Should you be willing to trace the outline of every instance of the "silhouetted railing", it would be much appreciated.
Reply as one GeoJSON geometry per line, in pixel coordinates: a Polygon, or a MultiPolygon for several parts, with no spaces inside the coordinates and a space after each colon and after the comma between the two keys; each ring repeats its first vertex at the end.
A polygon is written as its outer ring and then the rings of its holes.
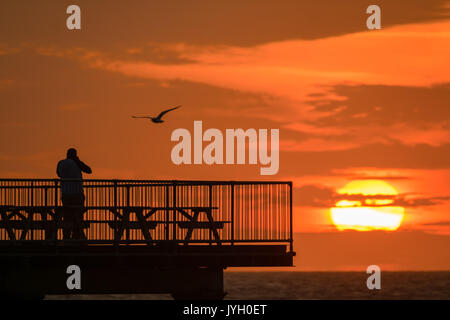
{"type": "MultiPolygon", "coordinates": [[[[286,242],[292,244],[292,182],[178,181],[116,180],[83,180],[83,186],[85,197],[83,224],[84,241],[121,244],[144,243],[150,244],[164,240],[189,243],[230,244],[242,242],[286,242]]],[[[0,241],[63,241],[63,230],[66,226],[63,217],[65,208],[61,201],[61,180],[43,179],[0,179],[0,241]]],[[[81,183],[74,179],[66,182],[81,183]]]]}

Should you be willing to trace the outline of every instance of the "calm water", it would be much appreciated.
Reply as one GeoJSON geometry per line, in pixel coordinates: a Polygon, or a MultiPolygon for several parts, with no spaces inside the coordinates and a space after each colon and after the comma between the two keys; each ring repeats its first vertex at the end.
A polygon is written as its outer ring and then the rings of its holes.
{"type": "MultiPolygon", "coordinates": [[[[366,280],[369,275],[362,272],[226,272],[224,276],[225,282],[225,289],[228,293],[226,299],[450,299],[450,272],[381,272],[381,290],[368,290],[366,286],[366,280]]],[[[70,295],[68,296],[48,296],[47,299],[171,299],[170,295],[70,295]]]]}

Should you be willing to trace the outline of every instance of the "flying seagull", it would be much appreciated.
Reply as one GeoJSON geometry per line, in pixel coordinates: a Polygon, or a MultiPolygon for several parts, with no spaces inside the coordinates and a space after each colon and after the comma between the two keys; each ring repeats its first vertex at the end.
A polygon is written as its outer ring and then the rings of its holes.
{"type": "Polygon", "coordinates": [[[164,122],[162,119],[163,116],[170,111],[174,110],[182,106],[180,105],[177,106],[166,110],[161,112],[157,117],[143,116],[132,116],[132,118],[144,118],[149,119],[153,122],[156,123],[160,123],[164,122]]]}

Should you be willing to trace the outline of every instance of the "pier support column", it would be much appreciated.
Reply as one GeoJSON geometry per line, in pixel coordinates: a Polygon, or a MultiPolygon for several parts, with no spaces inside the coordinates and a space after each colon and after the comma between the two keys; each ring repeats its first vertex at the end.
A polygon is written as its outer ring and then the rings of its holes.
{"type": "Polygon", "coordinates": [[[19,258],[10,260],[6,264],[2,263],[0,267],[0,300],[6,299],[9,300],[11,299],[28,300],[42,300],[45,296],[45,291],[39,279],[39,277],[36,273],[29,260],[25,258],[19,258]]]}
{"type": "Polygon", "coordinates": [[[176,290],[172,293],[172,297],[177,300],[222,300],[226,294],[224,291],[223,280],[223,267],[209,267],[207,268],[197,268],[182,270],[186,273],[180,277],[180,285],[176,286],[176,290]]]}

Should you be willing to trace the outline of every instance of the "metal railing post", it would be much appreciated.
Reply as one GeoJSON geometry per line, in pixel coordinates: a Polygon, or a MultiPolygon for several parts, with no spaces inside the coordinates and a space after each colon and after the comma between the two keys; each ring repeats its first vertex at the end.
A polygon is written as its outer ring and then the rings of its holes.
{"type": "Polygon", "coordinates": [[[289,182],[289,187],[290,191],[289,193],[290,201],[289,205],[290,215],[290,252],[293,252],[293,219],[292,202],[293,204],[292,195],[292,182],[289,182]]]}
{"type": "MultiPolygon", "coordinates": [[[[126,239],[127,245],[129,244],[130,230],[129,226],[130,218],[130,213],[129,209],[130,203],[130,186],[131,185],[127,184],[126,191],[126,205],[128,208],[127,207],[126,221],[127,225],[126,230],[126,239]]],[[[125,211],[124,214],[125,215],[125,211]]],[[[123,217],[125,218],[125,216],[123,217]]]]}
{"type": "Polygon", "coordinates": [[[114,181],[113,183],[114,195],[114,230],[113,234],[114,244],[116,247],[118,244],[117,233],[118,235],[117,216],[118,213],[117,208],[117,181],[114,181]]]}
{"type": "MultiPolygon", "coordinates": [[[[169,240],[169,220],[170,222],[169,214],[169,210],[170,209],[166,209],[166,213],[165,236],[165,240],[169,240]]],[[[167,185],[165,189],[166,189],[166,208],[168,208],[170,206],[169,199],[169,186],[167,185]]]]}
{"type": "MultiPolygon", "coordinates": [[[[34,206],[34,183],[32,180],[30,185],[31,199],[31,206],[34,206]]],[[[29,220],[28,223],[32,223],[30,222],[33,221],[34,217],[34,213],[33,210],[30,210],[28,214],[29,214],[28,219],[29,220]]],[[[30,230],[30,239],[33,240],[34,240],[34,230],[30,230]]],[[[24,232],[23,230],[22,232],[24,232]]]]}
{"type": "Polygon", "coordinates": [[[172,212],[172,221],[173,225],[172,229],[173,235],[173,239],[171,239],[175,241],[177,240],[176,231],[176,218],[177,210],[175,209],[177,205],[176,200],[177,195],[176,190],[176,184],[174,181],[172,188],[172,194],[173,200],[172,198],[173,208],[174,208],[172,212]]]}

